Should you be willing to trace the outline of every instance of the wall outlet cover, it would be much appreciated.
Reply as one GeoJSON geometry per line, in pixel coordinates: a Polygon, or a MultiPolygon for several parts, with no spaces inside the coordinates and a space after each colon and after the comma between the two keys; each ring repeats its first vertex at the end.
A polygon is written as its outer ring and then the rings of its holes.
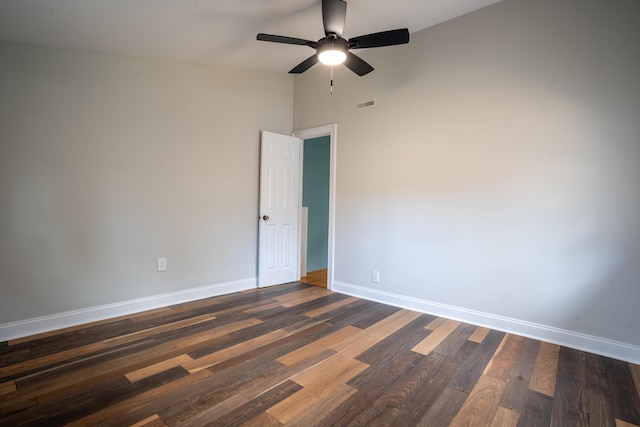
{"type": "Polygon", "coordinates": [[[165,257],[159,257],[157,261],[157,270],[158,272],[162,272],[167,270],[167,258],[165,257]]]}

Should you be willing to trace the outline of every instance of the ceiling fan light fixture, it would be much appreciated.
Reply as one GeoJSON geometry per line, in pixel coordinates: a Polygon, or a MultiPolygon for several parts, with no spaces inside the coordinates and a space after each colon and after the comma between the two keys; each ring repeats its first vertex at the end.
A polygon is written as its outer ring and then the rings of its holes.
{"type": "Polygon", "coordinates": [[[321,63],[332,66],[342,64],[346,60],[347,56],[346,48],[341,44],[335,45],[333,43],[329,44],[325,44],[318,52],[318,58],[321,63]]]}

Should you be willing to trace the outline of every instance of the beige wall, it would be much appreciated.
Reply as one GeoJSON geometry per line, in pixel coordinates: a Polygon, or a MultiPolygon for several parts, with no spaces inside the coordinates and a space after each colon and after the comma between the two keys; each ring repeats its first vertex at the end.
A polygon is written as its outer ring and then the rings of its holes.
{"type": "Polygon", "coordinates": [[[288,133],[292,130],[293,81],[288,75],[230,69],[6,43],[0,45],[0,324],[68,311],[255,277],[256,261],[259,129],[288,133]],[[168,272],[155,272],[158,256],[168,257],[168,272]]]}
{"type": "Polygon", "coordinates": [[[377,70],[361,79],[343,68],[336,68],[334,95],[329,95],[329,70],[317,67],[295,80],[294,129],[335,122],[339,124],[336,220],[336,281],[366,290],[480,312],[621,342],[640,346],[640,109],[640,2],[633,0],[508,0],[413,35],[409,45],[360,52],[377,70]],[[355,103],[376,98],[377,107],[356,112],[355,103]],[[371,270],[381,271],[381,284],[371,283],[371,270]]]}

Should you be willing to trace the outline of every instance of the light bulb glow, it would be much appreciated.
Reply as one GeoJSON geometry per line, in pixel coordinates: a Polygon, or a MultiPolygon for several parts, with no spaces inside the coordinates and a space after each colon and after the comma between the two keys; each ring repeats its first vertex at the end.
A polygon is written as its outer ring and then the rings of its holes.
{"type": "Polygon", "coordinates": [[[318,58],[323,64],[328,65],[337,65],[341,64],[345,61],[347,56],[345,52],[341,50],[333,49],[324,50],[318,54],[318,58]]]}

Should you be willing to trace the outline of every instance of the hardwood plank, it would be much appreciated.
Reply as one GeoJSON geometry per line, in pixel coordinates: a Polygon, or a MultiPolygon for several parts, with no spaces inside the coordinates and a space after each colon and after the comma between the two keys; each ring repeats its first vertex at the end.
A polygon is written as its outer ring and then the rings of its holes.
{"type": "Polygon", "coordinates": [[[268,310],[279,307],[281,307],[281,303],[278,301],[273,301],[273,302],[261,305],[255,306],[250,306],[244,310],[243,309],[244,313],[251,314],[259,313],[268,310]]]}
{"type": "Polygon", "coordinates": [[[438,385],[447,383],[448,376],[439,375],[443,366],[447,365],[445,356],[433,352],[426,356],[420,355],[422,357],[412,370],[407,371],[382,392],[379,398],[363,411],[357,414],[352,424],[366,426],[378,423],[382,425],[393,425],[398,422],[401,426],[411,425],[422,417],[426,407],[430,406],[430,398],[436,399],[438,392],[438,385]],[[429,395],[424,396],[425,392],[429,395]]]}
{"type": "Polygon", "coordinates": [[[545,426],[549,426],[551,421],[552,405],[552,398],[548,396],[534,391],[528,390],[525,403],[522,405],[523,409],[518,422],[518,427],[545,426]]]}
{"type": "Polygon", "coordinates": [[[276,330],[271,332],[226,348],[217,352],[183,363],[182,366],[191,373],[194,373],[212,366],[225,360],[247,352],[253,351],[273,341],[290,335],[291,334],[283,330],[276,330]]]}
{"type": "Polygon", "coordinates": [[[284,425],[267,413],[263,412],[257,416],[243,423],[240,427],[280,427],[284,425]]]}
{"type": "Polygon", "coordinates": [[[294,313],[305,317],[309,317],[304,314],[307,312],[315,309],[319,307],[323,307],[346,298],[348,296],[342,294],[332,293],[326,290],[320,290],[325,294],[317,298],[314,298],[307,301],[303,301],[289,307],[281,307],[289,313],[294,313]]]}
{"type": "Polygon", "coordinates": [[[234,399],[234,394],[230,389],[216,390],[213,385],[216,381],[213,376],[207,381],[184,388],[179,392],[172,391],[166,396],[160,396],[156,399],[137,406],[125,409],[117,415],[99,425],[116,426],[126,425],[149,414],[157,413],[168,426],[179,425],[190,422],[195,418],[203,411],[207,411],[213,406],[222,411],[229,411],[236,407],[244,401],[240,395],[234,399]],[[166,416],[165,408],[171,408],[175,402],[181,403],[186,402],[191,411],[184,412],[180,412],[178,416],[173,418],[166,416]],[[197,404],[191,405],[194,400],[197,400],[197,404]],[[208,398],[200,399],[204,394],[208,398]]]}
{"type": "Polygon", "coordinates": [[[0,347],[0,366],[6,366],[18,362],[23,361],[29,358],[31,353],[31,348],[23,346],[8,346],[0,347]]]}
{"type": "Polygon", "coordinates": [[[379,304],[378,306],[371,309],[363,313],[364,315],[358,318],[354,318],[351,324],[352,325],[358,328],[365,329],[373,325],[387,317],[392,314],[400,310],[400,308],[379,304]]]}
{"type": "Polygon", "coordinates": [[[285,424],[297,418],[301,417],[315,405],[335,392],[342,386],[343,392],[347,382],[352,378],[370,366],[352,358],[338,355],[331,358],[331,371],[323,370],[311,369],[291,377],[292,380],[304,387],[299,392],[266,410],[271,415],[278,420],[285,424]]]}
{"type": "Polygon", "coordinates": [[[301,389],[299,385],[291,381],[287,381],[270,390],[248,403],[226,414],[222,417],[214,420],[208,419],[208,422],[214,421],[218,425],[224,426],[239,425],[254,418],[260,413],[266,410],[267,412],[291,396],[296,394],[301,389]]]}
{"type": "Polygon", "coordinates": [[[481,343],[490,331],[490,329],[483,327],[478,327],[474,332],[469,338],[470,341],[478,343],[481,343]]]}
{"type": "MultiPolygon", "coordinates": [[[[245,368],[253,368],[265,363],[274,362],[282,366],[276,359],[301,347],[331,332],[332,328],[326,324],[320,324],[316,326],[274,341],[263,346],[257,351],[239,354],[210,367],[208,369],[214,373],[234,371],[236,367],[245,366],[245,368]]],[[[315,356],[310,357],[312,360],[315,356]]]]}
{"type": "Polygon", "coordinates": [[[617,419],[615,419],[616,427],[639,427],[639,426],[617,419]]]}
{"type": "Polygon", "coordinates": [[[206,405],[200,406],[197,413],[178,425],[182,427],[191,427],[209,425],[214,421],[221,424],[218,425],[232,425],[230,424],[222,424],[221,418],[236,410],[249,402],[245,397],[240,394],[235,394],[220,402],[218,402],[208,407],[206,405]]]}
{"type": "Polygon", "coordinates": [[[386,391],[401,378],[410,375],[424,356],[410,351],[404,354],[400,354],[395,358],[385,358],[374,364],[351,380],[347,384],[358,391],[330,412],[323,420],[323,425],[338,426],[347,425],[360,413],[367,409],[386,391]]]}
{"type": "Polygon", "coordinates": [[[336,308],[321,315],[313,316],[317,318],[335,324],[345,320],[345,324],[351,324],[348,320],[350,317],[358,314],[375,307],[377,305],[370,302],[372,301],[364,301],[357,298],[355,301],[336,308]]]}
{"type": "Polygon", "coordinates": [[[490,427],[516,427],[518,423],[519,416],[519,412],[508,409],[500,406],[497,410],[491,423],[490,427]]]}
{"type": "Polygon", "coordinates": [[[102,341],[107,345],[117,345],[139,339],[141,337],[149,337],[167,331],[174,331],[189,326],[197,325],[198,324],[211,321],[216,319],[216,317],[210,314],[206,314],[189,318],[137,331],[129,334],[121,335],[102,341]]]}
{"type": "Polygon", "coordinates": [[[345,306],[353,303],[357,301],[357,298],[349,296],[346,296],[346,298],[341,299],[331,304],[325,306],[319,307],[313,310],[305,312],[304,315],[310,317],[316,317],[338,309],[345,306]]]}
{"type": "Polygon", "coordinates": [[[262,323],[261,319],[249,318],[230,323],[202,332],[175,339],[171,343],[178,348],[185,350],[219,337],[251,327],[262,323]]]}
{"type": "Polygon", "coordinates": [[[323,296],[329,295],[330,291],[322,289],[315,287],[311,287],[296,292],[275,297],[276,300],[280,302],[282,307],[290,307],[304,303],[319,298],[323,296]]]}
{"type": "Polygon", "coordinates": [[[335,409],[327,416],[323,420],[323,424],[328,425],[345,425],[349,423],[356,417],[367,410],[392,386],[402,378],[408,375],[425,357],[421,355],[410,351],[393,360],[388,360],[389,364],[376,364],[365,370],[346,384],[358,390],[357,392],[335,409]]]}
{"type": "MultiPolygon", "coordinates": [[[[121,321],[130,322],[135,315],[136,314],[125,315],[92,322],[83,324],[66,327],[33,335],[14,339],[8,341],[8,346],[16,347],[22,344],[35,345],[39,342],[47,342],[47,339],[58,338],[64,335],[70,335],[77,334],[78,331],[85,330],[98,326],[102,326],[121,321]]],[[[162,308],[156,310],[168,310],[168,308],[162,308]]]]}
{"type": "Polygon", "coordinates": [[[350,354],[342,353],[338,353],[315,366],[291,377],[292,380],[306,388],[322,387],[337,384],[345,384],[352,378],[370,366],[353,358],[350,354]],[[327,370],[328,365],[331,365],[331,370],[327,370]]]}
{"type": "Polygon", "coordinates": [[[0,378],[7,378],[19,373],[33,370],[62,362],[66,362],[88,354],[94,353],[107,347],[102,341],[97,343],[89,344],[55,353],[6,366],[0,368],[0,378]]]}
{"type": "Polygon", "coordinates": [[[178,399],[168,402],[150,402],[145,409],[151,412],[157,412],[168,425],[181,425],[198,416],[199,412],[214,410],[209,408],[217,407],[219,411],[233,409],[235,404],[242,404],[287,380],[287,376],[271,383],[269,387],[263,387],[253,396],[249,396],[244,392],[244,387],[255,381],[259,382],[266,377],[271,377],[276,373],[281,372],[283,365],[272,360],[257,366],[241,366],[237,365],[230,369],[217,372],[209,371],[214,375],[206,382],[205,387],[199,387],[195,389],[190,388],[178,399]],[[240,401],[238,397],[243,397],[245,401],[240,401]]]}
{"type": "Polygon", "coordinates": [[[352,396],[357,393],[357,390],[348,385],[342,384],[337,386],[328,394],[323,396],[304,412],[297,416],[292,418],[287,424],[289,425],[306,426],[313,426],[318,424],[320,420],[333,411],[352,396]]]}
{"type": "Polygon", "coordinates": [[[556,379],[556,387],[553,400],[551,426],[580,425],[581,398],[580,397],[583,389],[585,374],[584,353],[579,351],[562,347],[559,352],[558,365],[556,379]]]}
{"type": "Polygon", "coordinates": [[[426,355],[428,354],[459,326],[461,322],[450,320],[446,320],[442,325],[438,327],[430,334],[413,348],[412,350],[421,354],[426,355]]]}
{"type": "Polygon", "coordinates": [[[13,399],[0,400],[0,421],[4,422],[10,417],[17,413],[28,410],[34,407],[38,406],[39,401],[35,398],[17,400],[13,399]]]}
{"type": "Polygon", "coordinates": [[[524,343],[517,362],[510,376],[505,393],[501,402],[502,407],[519,412],[522,412],[529,388],[529,384],[540,345],[540,341],[529,339],[525,339],[524,343]]]}
{"type": "Polygon", "coordinates": [[[433,404],[426,412],[422,418],[416,423],[416,427],[447,426],[449,425],[464,403],[468,395],[462,391],[449,387],[445,387],[443,392],[438,397],[433,404]]]}
{"type": "Polygon", "coordinates": [[[420,313],[402,309],[398,311],[361,332],[353,337],[353,342],[343,342],[331,348],[337,352],[340,352],[356,348],[362,352],[371,346],[369,345],[363,345],[358,341],[370,339],[370,342],[375,343],[379,342],[403,327],[421,315],[420,313]]]}
{"type": "Polygon", "coordinates": [[[348,326],[328,335],[327,335],[305,346],[278,358],[278,361],[288,366],[292,366],[318,353],[327,348],[337,345],[341,342],[349,339],[362,330],[353,326],[348,326]]]}
{"type": "Polygon", "coordinates": [[[92,413],[66,425],[70,427],[96,425],[104,423],[109,420],[111,421],[121,414],[129,412],[151,402],[158,402],[175,399],[178,399],[184,388],[190,386],[207,386],[207,381],[213,376],[208,370],[204,370],[169,383],[155,388],[131,398],[92,413]]]}
{"type": "Polygon", "coordinates": [[[607,374],[607,378],[611,395],[611,401],[615,418],[622,421],[640,426],[640,397],[637,392],[628,363],[606,357],[603,358],[607,374]]]}
{"type": "Polygon", "coordinates": [[[581,424],[585,426],[615,427],[615,422],[612,405],[609,399],[610,395],[606,375],[606,371],[604,365],[603,357],[592,354],[585,353],[585,373],[584,384],[581,395],[581,406],[580,410],[581,424]]]}
{"type": "Polygon", "coordinates": [[[338,325],[352,325],[356,322],[364,318],[373,310],[377,307],[377,304],[367,301],[360,300],[332,311],[318,317],[320,319],[325,319],[326,322],[338,325]]]}
{"type": "Polygon", "coordinates": [[[461,323],[458,327],[433,349],[433,351],[449,356],[454,356],[467,341],[469,337],[475,329],[475,327],[469,324],[461,323]]]}
{"type": "MultiPolygon", "coordinates": [[[[63,425],[88,415],[97,410],[114,405],[162,385],[178,381],[188,375],[182,368],[176,368],[135,383],[130,383],[122,376],[114,377],[95,386],[81,391],[71,391],[64,396],[64,405],[60,405],[58,401],[52,400],[45,402],[39,402],[38,406],[18,413],[6,420],[9,425],[42,424],[57,425],[63,425]]],[[[130,424],[151,414],[146,414],[131,420],[130,424]]]]}
{"type": "Polygon", "coordinates": [[[448,319],[441,317],[435,317],[425,328],[430,330],[433,331],[437,329],[447,322],[448,319]]]}
{"type": "Polygon", "coordinates": [[[54,371],[46,370],[41,374],[32,374],[17,380],[19,398],[38,396],[39,401],[47,401],[51,399],[56,399],[59,393],[63,393],[68,388],[78,388],[87,387],[111,375],[123,374],[129,370],[134,370],[148,363],[154,363],[167,357],[173,357],[180,351],[170,344],[155,345],[151,342],[133,345],[116,350],[112,350],[86,360],[79,360],[72,364],[67,364],[54,371]],[[141,360],[139,352],[154,349],[141,360]]]}
{"type": "Polygon", "coordinates": [[[140,421],[130,425],[130,427],[166,427],[166,425],[160,417],[156,414],[153,415],[148,417],[143,420],[140,421]]]}
{"type": "Polygon", "coordinates": [[[432,316],[426,315],[421,315],[386,337],[362,353],[357,356],[358,360],[371,365],[378,364],[387,364],[408,352],[431,331],[425,330],[425,325],[431,321],[432,316]]]}
{"type": "Polygon", "coordinates": [[[238,331],[229,334],[229,335],[235,343],[241,343],[249,338],[253,338],[259,335],[270,333],[276,330],[281,330],[286,332],[285,328],[296,324],[306,319],[306,316],[299,314],[292,313],[291,310],[286,310],[287,309],[262,319],[263,323],[238,331]]]}
{"type": "Polygon", "coordinates": [[[300,373],[304,372],[310,368],[315,366],[319,363],[328,359],[336,354],[331,350],[327,349],[311,358],[291,367],[287,367],[283,365],[277,369],[273,369],[266,374],[259,376],[251,375],[251,380],[241,385],[237,390],[248,399],[252,399],[260,395],[265,391],[291,378],[300,373]]]}
{"type": "Polygon", "coordinates": [[[8,394],[13,392],[17,390],[17,389],[16,385],[14,381],[11,381],[0,384],[0,396],[8,394]]]}
{"type": "Polygon", "coordinates": [[[184,353],[175,357],[167,359],[162,361],[128,373],[124,376],[131,382],[135,382],[167,370],[193,361],[193,359],[184,353]]]}
{"type": "Polygon", "coordinates": [[[512,372],[517,362],[524,345],[525,340],[523,337],[507,334],[504,338],[498,349],[484,370],[483,375],[488,375],[498,379],[506,383],[509,379],[512,372]]]}
{"type": "Polygon", "coordinates": [[[496,378],[489,376],[482,376],[474,387],[460,410],[453,419],[449,427],[490,425],[506,388],[506,383],[496,378]]]}
{"type": "Polygon", "coordinates": [[[282,329],[292,334],[296,334],[297,333],[316,326],[321,324],[328,325],[327,323],[322,320],[318,320],[313,318],[306,318],[306,319],[283,328],[282,329]]]}
{"type": "Polygon", "coordinates": [[[531,390],[553,397],[554,395],[556,383],[556,377],[558,366],[558,361],[560,346],[543,342],[540,345],[529,386],[531,390]]]}
{"type": "Polygon", "coordinates": [[[149,359],[160,360],[167,354],[175,353],[177,349],[169,345],[163,345],[154,347],[149,345],[140,345],[122,349],[122,352],[111,351],[98,357],[93,357],[85,361],[66,364],[58,370],[46,370],[41,374],[35,373],[17,380],[18,391],[11,395],[10,404],[17,404],[21,401],[28,401],[36,397],[40,403],[57,399],[69,389],[80,390],[91,386],[112,374],[121,372],[128,367],[134,369],[141,364],[139,357],[134,351],[138,350],[143,351],[153,347],[155,351],[146,357],[149,359]]]}
{"type": "Polygon", "coordinates": [[[466,393],[470,393],[493,355],[500,344],[505,334],[494,330],[492,330],[481,344],[477,344],[470,341],[468,342],[476,346],[472,354],[461,364],[450,382],[450,386],[458,389],[466,393]]]}
{"type": "Polygon", "coordinates": [[[640,396],[640,365],[633,364],[628,362],[628,366],[636,388],[636,390],[639,396],[640,396]]]}

